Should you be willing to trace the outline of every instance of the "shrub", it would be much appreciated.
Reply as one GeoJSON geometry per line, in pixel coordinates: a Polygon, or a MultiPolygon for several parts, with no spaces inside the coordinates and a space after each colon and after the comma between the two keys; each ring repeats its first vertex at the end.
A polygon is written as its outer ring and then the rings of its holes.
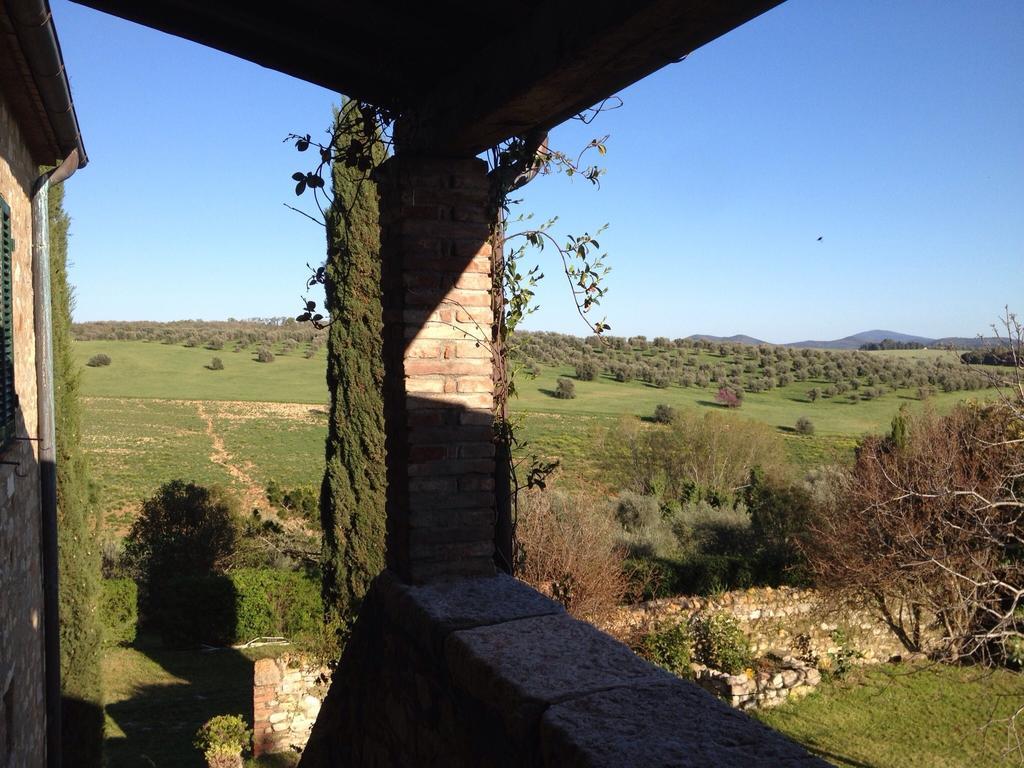
{"type": "Polygon", "coordinates": [[[644,658],[671,673],[684,678],[692,677],[691,664],[691,638],[686,624],[677,624],[666,627],[659,627],[642,638],[639,651],[644,658]]]}
{"type": "Polygon", "coordinates": [[[252,733],[247,727],[243,715],[221,715],[209,719],[195,735],[194,746],[202,752],[210,768],[225,768],[238,764],[237,758],[248,748],[252,733]]]}
{"type": "Polygon", "coordinates": [[[163,587],[164,593],[157,596],[161,609],[158,621],[162,637],[176,644],[198,644],[225,645],[248,641],[260,636],[282,636],[290,638],[314,634],[322,622],[323,612],[319,583],[298,572],[248,568],[241,568],[224,575],[214,574],[191,576],[169,581],[163,587]],[[195,610],[200,604],[204,610],[195,610]]]}
{"type": "Polygon", "coordinates": [[[593,361],[585,360],[576,365],[576,378],[582,381],[591,381],[597,376],[598,370],[597,366],[593,361]]]}
{"type": "Polygon", "coordinates": [[[580,618],[597,617],[618,605],[627,591],[628,583],[623,568],[624,552],[618,543],[619,529],[601,502],[581,494],[550,490],[545,492],[535,491],[524,494],[520,502],[520,512],[516,530],[522,561],[518,571],[519,578],[559,600],[570,614],[580,618]]]}
{"type": "Polygon", "coordinates": [[[117,579],[104,579],[102,583],[102,596],[100,606],[100,612],[103,629],[103,640],[105,645],[130,645],[135,641],[138,616],[137,608],[138,590],[134,581],[124,578],[117,579]]]}
{"type": "Polygon", "coordinates": [[[180,480],[173,480],[160,487],[155,495],[143,502],[140,516],[134,522],[125,540],[124,561],[127,568],[144,586],[143,601],[144,614],[148,619],[151,609],[150,598],[160,584],[183,573],[202,574],[221,569],[236,549],[239,527],[234,501],[218,488],[210,489],[180,480]]]}
{"type": "Polygon", "coordinates": [[[711,668],[733,674],[740,674],[751,665],[753,661],[747,638],[731,615],[721,613],[717,613],[709,616],[702,615],[695,618],[691,626],[693,637],[693,653],[696,661],[711,668]]]}
{"type": "Polygon", "coordinates": [[[575,384],[571,379],[560,377],[557,381],[557,385],[555,393],[555,397],[562,399],[573,399],[576,397],[575,384]]]}
{"type": "Polygon", "coordinates": [[[728,408],[738,408],[742,405],[743,395],[743,390],[736,387],[721,386],[715,396],[716,401],[728,408]]]}
{"type": "Polygon", "coordinates": [[[261,363],[274,363],[275,357],[268,347],[261,347],[257,353],[257,361],[261,363]]]}
{"type": "Polygon", "coordinates": [[[224,369],[224,365],[222,360],[218,357],[213,357],[209,366],[210,370],[218,371],[224,369]]]}
{"type": "Polygon", "coordinates": [[[91,356],[86,364],[91,367],[98,367],[109,366],[112,361],[110,356],[104,353],[101,353],[91,356]]]}
{"type": "Polygon", "coordinates": [[[300,486],[292,488],[286,488],[272,479],[267,485],[265,490],[268,502],[275,507],[283,518],[300,517],[314,523],[319,523],[320,488],[314,486],[300,486]]]}
{"type": "Polygon", "coordinates": [[[795,427],[797,433],[803,435],[813,435],[815,431],[815,428],[812,421],[808,417],[802,416],[797,419],[795,427]]]}
{"type": "Polygon", "coordinates": [[[654,410],[653,419],[656,423],[665,424],[671,423],[676,418],[677,412],[673,407],[665,404],[658,404],[654,410]]]}
{"type": "Polygon", "coordinates": [[[661,373],[655,373],[651,379],[651,384],[657,388],[667,388],[671,383],[671,379],[667,374],[661,373]]]}

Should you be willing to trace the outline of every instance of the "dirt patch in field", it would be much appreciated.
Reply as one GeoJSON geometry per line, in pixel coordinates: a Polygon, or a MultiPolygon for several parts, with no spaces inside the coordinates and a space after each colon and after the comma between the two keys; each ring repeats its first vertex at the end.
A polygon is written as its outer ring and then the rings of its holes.
{"type": "Polygon", "coordinates": [[[224,467],[228,474],[241,486],[243,509],[247,510],[258,509],[262,512],[268,512],[268,504],[262,487],[254,481],[250,473],[252,469],[251,463],[237,461],[226,448],[222,436],[216,431],[214,421],[207,411],[206,403],[202,401],[194,401],[196,406],[197,414],[206,426],[206,432],[210,439],[212,447],[209,459],[214,463],[224,467]]]}

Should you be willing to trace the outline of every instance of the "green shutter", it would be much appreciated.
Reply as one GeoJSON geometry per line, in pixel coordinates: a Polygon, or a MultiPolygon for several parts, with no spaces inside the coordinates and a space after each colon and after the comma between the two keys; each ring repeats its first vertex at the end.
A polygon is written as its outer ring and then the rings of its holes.
{"type": "Polygon", "coordinates": [[[0,335],[0,407],[0,449],[8,446],[15,436],[17,402],[14,385],[13,310],[12,283],[12,260],[15,243],[13,238],[10,208],[4,200],[0,197],[0,260],[0,290],[3,294],[0,298],[0,335]]]}

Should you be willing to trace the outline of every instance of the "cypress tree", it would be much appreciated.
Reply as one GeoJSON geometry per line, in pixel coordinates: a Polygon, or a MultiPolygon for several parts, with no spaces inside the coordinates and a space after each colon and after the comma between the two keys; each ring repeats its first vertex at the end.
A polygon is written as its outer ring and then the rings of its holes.
{"type": "Polygon", "coordinates": [[[98,610],[101,592],[101,563],[98,543],[99,517],[90,501],[87,469],[81,443],[80,369],[73,356],[71,328],[72,291],[67,279],[67,250],[70,219],[63,207],[64,189],[62,184],[49,189],[50,256],[57,476],[58,494],[59,593],[62,707],[62,757],[65,766],[101,766],[103,742],[103,698],[101,668],[101,620],[98,610]]]}
{"type": "MultiPolygon", "coordinates": [[[[326,306],[332,320],[327,343],[327,380],[330,397],[329,425],[326,446],[326,468],[321,490],[321,520],[323,531],[323,593],[328,616],[350,617],[355,613],[372,579],[385,567],[385,499],[386,487],[382,385],[383,381],[379,201],[377,186],[365,172],[339,159],[332,166],[333,205],[327,220],[327,256],[325,276],[326,306]]],[[[384,159],[385,151],[377,135],[367,136],[363,121],[354,103],[347,103],[335,115],[335,128],[344,124],[346,130],[336,131],[335,156],[343,159],[354,141],[371,147],[375,166],[384,159]]]]}

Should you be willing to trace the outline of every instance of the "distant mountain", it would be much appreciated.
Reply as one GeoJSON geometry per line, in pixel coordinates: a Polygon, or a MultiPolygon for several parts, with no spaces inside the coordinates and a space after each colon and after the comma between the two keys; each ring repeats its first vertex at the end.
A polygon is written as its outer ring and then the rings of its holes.
{"type": "Polygon", "coordinates": [[[769,343],[753,337],[741,334],[725,337],[702,334],[697,334],[686,337],[691,340],[707,341],[715,343],[737,343],[753,345],[760,345],[769,343]]]}
{"type": "MultiPolygon", "coordinates": [[[[927,347],[938,348],[969,349],[983,347],[1000,346],[999,340],[993,337],[947,337],[936,339],[907,334],[889,330],[876,329],[862,332],[835,340],[806,340],[779,345],[796,348],[810,348],[843,350],[858,349],[864,344],[877,343],[887,340],[907,343],[915,342],[927,347]]],[[[727,337],[704,334],[693,334],[687,339],[721,343],[737,343],[754,345],[771,344],[743,333],[727,337]]]]}
{"type": "Polygon", "coordinates": [[[858,349],[861,345],[871,343],[879,343],[886,339],[901,342],[916,342],[926,346],[933,344],[936,340],[887,330],[870,330],[835,340],[828,341],[808,340],[783,345],[798,348],[846,349],[858,349]]]}

